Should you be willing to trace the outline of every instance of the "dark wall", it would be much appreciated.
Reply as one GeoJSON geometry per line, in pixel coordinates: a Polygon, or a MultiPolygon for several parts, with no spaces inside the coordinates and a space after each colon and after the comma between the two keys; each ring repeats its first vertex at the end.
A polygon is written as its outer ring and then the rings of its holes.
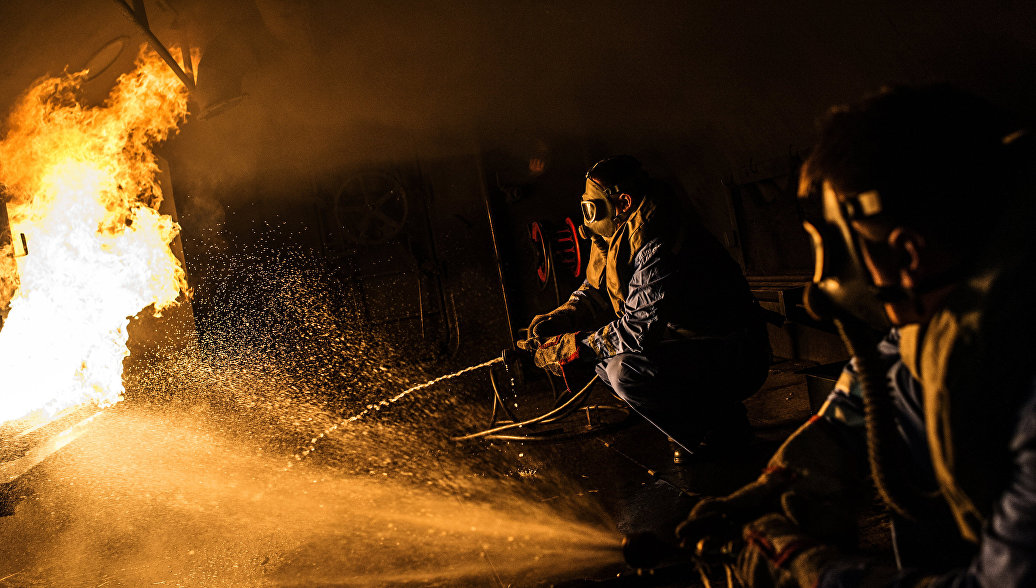
{"type": "MultiPolygon", "coordinates": [[[[507,247],[521,250],[524,227],[533,216],[556,220],[573,215],[585,168],[601,156],[623,152],[639,156],[653,173],[668,180],[693,204],[703,222],[752,274],[797,273],[808,264],[802,238],[783,203],[793,160],[809,149],[815,117],[832,104],[849,101],[884,84],[947,81],[976,91],[1030,119],[1033,114],[1036,6],[1029,2],[594,2],[361,2],[266,0],[158,0],[146,2],[155,30],[163,40],[180,37],[172,27],[178,16],[192,43],[204,50],[199,70],[237,72],[245,98],[228,112],[204,120],[196,116],[161,150],[170,162],[187,232],[223,241],[230,249],[268,232],[291,248],[324,251],[329,199],[346,178],[363,171],[398,173],[427,212],[427,223],[406,228],[435,246],[436,275],[445,281],[472,336],[507,342],[498,314],[499,290],[483,201],[501,186],[522,187],[522,199],[501,203],[507,247]],[[528,171],[529,160],[546,155],[547,168],[534,177],[528,171]]],[[[35,76],[82,67],[105,42],[125,34],[131,47],[144,39],[111,1],[9,0],[0,5],[0,109],[6,109],[35,76]]],[[[510,267],[520,298],[512,312],[520,322],[553,297],[524,284],[529,267],[510,267]]],[[[128,54],[86,89],[98,101],[116,73],[129,67],[128,54]]],[[[187,261],[200,278],[209,272],[203,247],[190,252],[187,261]]]]}

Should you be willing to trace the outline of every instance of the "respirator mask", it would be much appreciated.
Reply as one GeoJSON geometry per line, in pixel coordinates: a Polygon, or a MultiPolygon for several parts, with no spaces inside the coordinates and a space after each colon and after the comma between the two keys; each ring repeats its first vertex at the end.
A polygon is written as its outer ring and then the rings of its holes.
{"type": "Polygon", "coordinates": [[[610,238],[616,231],[619,225],[618,216],[613,198],[622,192],[617,186],[606,187],[599,184],[587,173],[585,191],[582,197],[581,206],[584,226],[580,228],[580,233],[585,235],[586,231],[605,238],[610,238]]]}
{"type": "Polygon", "coordinates": [[[817,319],[845,318],[847,315],[879,331],[887,331],[891,324],[883,304],[905,296],[900,288],[880,288],[874,284],[863,257],[862,238],[852,226],[852,221],[874,217],[882,212],[881,195],[875,190],[839,196],[828,181],[812,183],[807,193],[801,195],[799,202],[803,216],[803,226],[811,238],[815,263],[813,278],[804,295],[804,301],[808,311],[817,319]]]}

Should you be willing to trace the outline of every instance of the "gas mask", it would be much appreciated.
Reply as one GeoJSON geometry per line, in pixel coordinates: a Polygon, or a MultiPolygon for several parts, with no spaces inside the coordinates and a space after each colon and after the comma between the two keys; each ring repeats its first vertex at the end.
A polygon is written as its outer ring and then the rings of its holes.
{"type": "Polygon", "coordinates": [[[815,182],[800,200],[804,215],[803,226],[811,238],[814,251],[815,265],[813,279],[804,296],[806,307],[816,318],[834,318],[850,316],[880,331],[886,331],[891,325],[883,303],[903,294],[876,287],[864,262],[861,236],[852,227],[852,221],[874,216],[882,212],[881,194],[873,190],[840,198],[828,182],[815,182]]]}
{"type": "Polygon", "coordinates": [[[586,185],[581,204],[584,226],[580,229],[581,235],[587,231],[601,237],[610,238],[616,231],[620,223],[613,198],[622,192],[617,186],[607,188],[599,184],[588,174],[586,180],[586,185]]]}

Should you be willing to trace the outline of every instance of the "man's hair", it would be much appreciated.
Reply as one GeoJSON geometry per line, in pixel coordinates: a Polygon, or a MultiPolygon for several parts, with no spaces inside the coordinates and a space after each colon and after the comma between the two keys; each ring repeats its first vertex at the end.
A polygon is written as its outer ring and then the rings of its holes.
{"type": "Polygon", "coordinates": [[[648,187],[648,176],[643,170],[640,161],[630,155],[619,155],[599,161],[591,167],[586,176],[605,189],[616,188],[633,196],[643,196],[648,187]]]}
{"type": "Polygon", "coordinates": [[[909,224],[943,240],[945,245],[957,249],[982,240],[1010,199],[1017,160],[1007,138],[1019,128],[1004,113],[978,97],[945,85],[887,88],[855,105],[834,107],[820,122],[819,140],[802,168],[802,185],[815,185],[825,180],[841,193],[854,194],[876,189],[882,200],[883,216],[892,222],[909,224]]]}

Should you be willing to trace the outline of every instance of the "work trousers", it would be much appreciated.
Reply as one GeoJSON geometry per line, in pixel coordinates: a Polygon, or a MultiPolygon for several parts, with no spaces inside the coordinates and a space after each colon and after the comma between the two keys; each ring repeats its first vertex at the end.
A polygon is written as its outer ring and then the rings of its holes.
{"type": "Polygon", "coordinates": [[[741,402],[760,388],[767,376],[770,359],[770,348],[763,329],[753,329],[738,332],[727,337],[686,339],[665,341],[644,352],[619,354],[599,363],[595,369],[604,382],[635,411],[686,449],[694,450],[706,435],[717,427],[745,425],[744,408],[741,402]]]}

